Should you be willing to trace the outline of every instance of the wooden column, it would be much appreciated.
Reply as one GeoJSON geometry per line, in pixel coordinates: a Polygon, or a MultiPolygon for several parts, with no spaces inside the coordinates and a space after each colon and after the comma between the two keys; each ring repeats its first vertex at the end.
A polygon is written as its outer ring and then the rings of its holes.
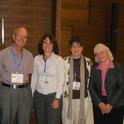
{"type": "Polygon", "coordinates": [[[61,55],[61,0],[57,0],[57,4],[55,5],[57,5],[56,10],[56,39],[58,43],[59,47],[59,52],[61,55]]]}

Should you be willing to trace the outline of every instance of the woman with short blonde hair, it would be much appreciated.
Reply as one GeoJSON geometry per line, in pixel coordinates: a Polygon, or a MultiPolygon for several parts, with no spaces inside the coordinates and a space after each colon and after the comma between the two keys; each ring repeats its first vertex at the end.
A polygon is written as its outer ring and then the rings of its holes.
{"type": "Polygon", "coordinates": [[[122,124],[123,122],[124,104],[123,93],[124,95],[124,75],[123,77],[124,71],[124,66],[118,63],[113,61],[113,56],[109,48],[105,45],[101,43],[99,43],[95,46],[94,50],[95,58],[96,63],[92,65],[91,70],[91,75],[89,85],[89,89],[93,104],[94,122],[94,124],[122,124]]]}

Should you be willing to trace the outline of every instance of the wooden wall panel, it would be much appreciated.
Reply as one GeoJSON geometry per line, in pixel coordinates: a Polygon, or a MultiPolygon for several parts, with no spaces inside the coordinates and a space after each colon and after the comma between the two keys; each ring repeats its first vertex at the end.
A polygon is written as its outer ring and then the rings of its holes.
{"type": "Polygon", "coordinates": [[[69,55],[70,54],[69,43],[70,40],[72,35],[72,28],[69,26],[65,26],[67,27],[63,26],[62,29],[62,41],[61,45],[62,43],[61,48],[61,54],[64,58],[66,56],[64,55],[69,55]]]}
{"type": "Polygon", "coordinates": [[[118,60],[120,62],[124,63],[124,53],[123,55],[124,51],[124,30],[123,25],[122,27],[118,29],[118,34],[117,38],[118,36],[117,41],[117,45],[116,56],[116,60],[118,60]]]}
{"type": "Polygon", "coordinates": [[[122,0],[118,0],[119,4],[119,14],[118,23],[118,27],[117,32],[118,30],[117,35],[117,41],[116,56],[116,60],[120,62],[124,63],[124,54],[123,56],[124,50],[124,13],[123,15],[124,9],[124,1],[122,0]]]}
{"type": "Polygon", "coordinates": [[[104,9],[100,7],[97,6],[99,6],[97,3],[95,7],[92,7],[91,17],[89,18],[91,18],[90,23],[91,25],[98,26],[109,26],[111,22],[111,8],[107,9],[109,8],[105,9],[104,9]]]}
{"type": "Polygon", "coordinates": [[[88,23],[88,15],[89,17],[88,8],[88,0],[83,0],[85,1],[79,0],[77,3],[77,0],[71,0],[73,1],[68,0],[70,1],[63,0],[62,3],[62,24],[68,23],[69,24],[81,23],[85,25],[86,24],[88,23]]]}
{"type": "Polygon", "coordinates": [[[46,33],[51,33],[51,18],[52,10],[51,5],[52,7],[52,1],[48,0],[0,0],[0,18],[2,15],[5,19],[5,43],[6,41],[5,47],[6,47],[11,44],[11,35],[14,28],[18,26],[25,26],[29,29],[29,33],[30,35],[28,41],[29,39],[29,41],[26,47],[27,48],[35,55],[37,54],[37,45],[42,35],[46,33]]]}
{"type": "Polygon", "coordinates": [[[119,27],[122,28],[123,27],[124,29],[124,3],[122,4],[123,3],[119,3],[119,27]]]}
{"type": "Polygon", "coordinates": [[[62,17],[63,19],[62,24],[67,23],[73,24],[76,23],[83,23],[84,25],[88,23],[88,13],[87,9],[85,9],[82,11],[75,9],[77,10],[63,10],[62,13],[63,16],[62,17]],[[69,16],[72,15],[74,16],[69,16]],[[84,16],[81,16],[82,15],[84,16]]]}
{"type": "Polygon", "coordinates": [[[71,38],[73,35],[77,35],[81,37],[83,41],[84,50],[83,54],[84,52],[84,56],[85,55],[93,59],[94,59],[93,50],[94,47],[96,43],[100,42],[108,44],[107,43],[109,35],[109,32],[106,31],[106,27],[100,27],[90,26],[86,26],[79,24],[81,25],[68,26],[70,25],[63,25],[62,32],[62,41],[61,45],[62,44],[61,48],[62,50],[62,54],[61,52],[62,56],[70,55],[68,54],[70,53],[68,47],[69,49],[69,42],[71,38]]]}
{"type": "Polygon", "coordinates": [[[68,55],[67,50],[67,44],[71,36],[77,35],[81,36],[84,40],[84,54],[89,57],[94,58],[93,52],[93,48],[96,43],[101,42],[106,43],[104,44],[109,44],[109,41],[111,37],[110,33],[111,29],[112,7],[112,3],[119,2],[119,6],[118,31],[117,36],[118,36],[117,40],[116,53],[116,58],[119,62],[123,62],[124,64],[124,58],[123,54],[124,50],[124,36],[123,38],[124,30],[124,13],[123,15],[124,8],[124,4],[123,0],[108,0],[106,3],[106,0],[81,0],[78,2],[75,0],[67,0],[69,1],[63,0],[62,3],[62,24],[62,39],[61,48],[63,49],[61,53],[64,56],[68,55]]]}
{"type": "Polygon", "coordinates": [[[101,4],[102,1],[96,0],[92,0],[90,4],[89,2],[91,1],[87,0],[84,0],[86,1],[80,0],[79,2],[75,1],[77,0],[69,1],[64,0],[63,2],[62,0],[62,41],[61,45],[62,44],[61,48],[64,49],[61,53],[64,57],[65,56],[69,54],[68,50],[66,50],[67,48],[68,43],[71,37],[75,35],[79,35],[84,41],[84,55],[89,56],[89,57],[94,59],[93,50],[94,47],[96,43],[100,42],[104,42],[106,43],[109,38],[110,28],[110,22],[111,16],[110,18],[111,10],[111,1],[101,4]],[[68,35],[69,33],[69,37],[68,35]]]}

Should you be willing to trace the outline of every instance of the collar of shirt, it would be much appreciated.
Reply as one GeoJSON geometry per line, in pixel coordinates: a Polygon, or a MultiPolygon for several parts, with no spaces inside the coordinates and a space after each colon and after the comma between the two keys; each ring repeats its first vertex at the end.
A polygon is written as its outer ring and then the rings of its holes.
{"type": "MultiPolygon", "coordinates": [[[[110,61],[108,65],[108,69],[110,69],[111,67],[111,69],[116,67],[114,66],[113,61],[110,61]]],[[[101,65],[102,64],[98,64],[98,67],[97,65],[96,70],[102,70],[101,65]]]]}
{"type": "MultiPolygon", "coordinates": [[[[55,55],[55,53],[50,54],[52,55],[46,60],[49,60],[54,59],[55,55]]],[[[43,55],[41,55],[41,57],[44,61],[43,55]]]]}

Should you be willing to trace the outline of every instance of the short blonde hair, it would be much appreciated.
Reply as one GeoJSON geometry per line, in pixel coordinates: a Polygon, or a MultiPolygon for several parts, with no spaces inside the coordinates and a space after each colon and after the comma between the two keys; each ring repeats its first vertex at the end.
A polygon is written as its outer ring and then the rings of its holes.
{"type": "MultiPolygon", "coordinates": [[[[110,50],[107,46],[101,43],[100,43],[96,44],[96,46],[94,48],[94,54],[96,54],[100,52],[102,50],[106,50],[108,52],[109,58],[110,60],[114,60],[114,58],[111,51],[110,50]]],[[[95,61],[99,63],[99,60],[98,62],[96,55],[95,57],[95,61]]]]}

